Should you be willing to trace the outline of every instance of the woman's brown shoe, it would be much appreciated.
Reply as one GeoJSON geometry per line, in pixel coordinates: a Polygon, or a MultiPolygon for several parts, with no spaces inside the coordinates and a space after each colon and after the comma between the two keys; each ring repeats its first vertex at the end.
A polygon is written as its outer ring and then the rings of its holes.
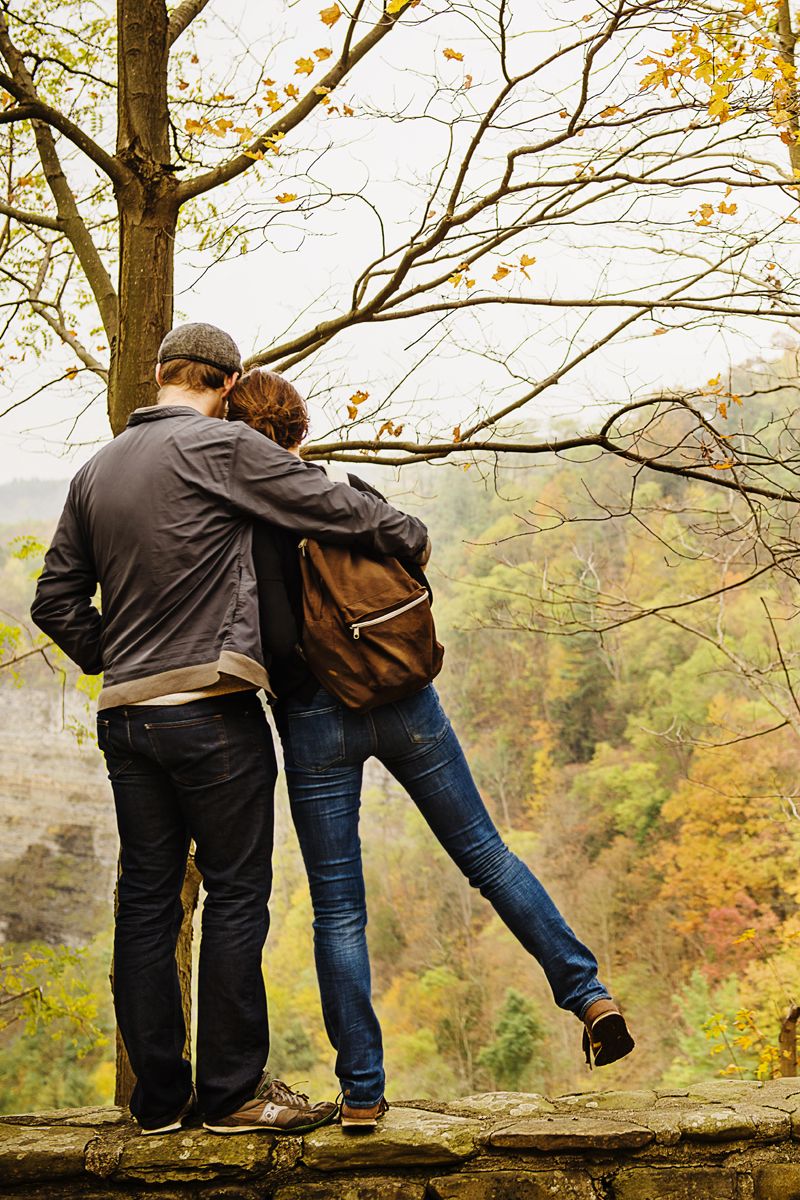
{"type": "Polygon", "coordinates": [[[583,1049],[588,1067],[608,1065],[624,1057],[634,1049],[635,1043],[627,1027],[625,1020],[614,1000],[604,998],[596,1001],[591,1004],[584,1015],[583,1049]]]}
{"type": "Polygon", "coordinates": [[[351,1132],[371,1132],[376,1128],[378,1120],[390,1107],[383,1096],[377,1104],[368,1108],[352,1107],[345,1102],[341,1104],[340,1116],[342,1128],[351,1132]]]}

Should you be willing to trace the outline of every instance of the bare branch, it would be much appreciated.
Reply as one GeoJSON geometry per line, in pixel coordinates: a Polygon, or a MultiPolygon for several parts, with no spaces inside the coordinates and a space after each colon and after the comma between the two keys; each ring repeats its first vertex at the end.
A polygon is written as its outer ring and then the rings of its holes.
{"type": "Polygon", "coordinates": [[[208,4],[209,0],[184,0],[170,13],[168,27],[168,44],[170,48],[208,4]]]}
{"type": "MultiPolygon", "coordinates": [[[[57,130],[70,141],[101,169],[117,185],[122,185],[130,180],[131,176],[124,164],[104,150],[93,139],[59,111],[38,98],[30,76],[30,86],[0,71],[0,86],[21,102],[19,109],[11,109],[5,116],[4,121],[25,120],[40,121],[57,130]]],[[[16,56],[26,75],[28,70],[23,65],[21,56],[12,47],[3,18],[0,15],[0,52],[16,75],[16,68],[10,65],[16,56]]]]}
{"type": "Polygon", "coordinates": [[[25,211],[6,204],[0,201],[0,214],[16,221],[23,226],[34,226],[57,232],[64,233],[64,227],[61,220],[41,214],[25,211]]]}
{"type": "MultiPolygon", "coordinates": [[[[75,197],[64,174],[49,124],[43,120],[34,120],[33,127],[39,153],[46,180],[54,199],[63,231],[73,247],[95,297],[104,327],[109,340],[116,336],[118,319],[118,303],[115,290],[105,265],[83,220],[75,197]]],[[[34,82],[19,51],[10,37],[5,17],[0,11],[0,51],[14,77],[10,82],[26,101],[39,104],[34,82]]],[[[0,83],[5,84],[6,76],[0,74],[0,83]]]]}
{"type": "Polygon", "coordinates": [[[366,35],[351,48],[348,39],[341,55],[336,63],[306,95],[283,117],[275,122],[266,132],[255,139],[247,149],[226,163],[180,184],[176,190],[176,200],[180,204],[231,180],[250,168],[254,161],[275,145],[277,140],[298,126],[346,76],[396,25],[399,16],[384,14],[366,35]]]}

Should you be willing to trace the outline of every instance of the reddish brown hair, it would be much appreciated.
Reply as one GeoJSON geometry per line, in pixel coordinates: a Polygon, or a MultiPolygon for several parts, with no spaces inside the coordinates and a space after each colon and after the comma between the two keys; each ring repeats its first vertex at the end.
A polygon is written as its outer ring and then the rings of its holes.
{"type": "Polygon", "coordinates": [[[211,365],[184,358],[176,358],[160,364],[160,383],[162,387],[170,385],[186,389],[193,392],[202,392],[209,389],[216,390],[224,388],[226,376],[224,371],[211,365]]]}
{"type": "Polygon", "coordinates": [[[242,376],[228,394],[228,419],[232,421],[243,421],[285,449],[293,448],[301,443],[308,433],[309,421],[305,401],[296,388],[279,374],[263,369],[255,368],[242,376]]]}

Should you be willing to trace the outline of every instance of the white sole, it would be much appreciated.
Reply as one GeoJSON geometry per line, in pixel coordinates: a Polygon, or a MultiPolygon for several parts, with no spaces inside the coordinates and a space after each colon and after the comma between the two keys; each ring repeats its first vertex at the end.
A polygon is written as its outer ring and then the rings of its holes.
{"type": "Polygon", "coordinates": [[[144,1136],[154,1136],[178,1131],[183,1128],[182,1122],[177,1122],[177,1123],[156,1129],[141,1129],[141,1134],[144,1136]]]}
{"type": "Polygon", "coordinates": [[[203,1123],[203,1128],[208,1131],[214,1132],[220,1134],[234,1134],[248,1132],[283,1132],[282,1130],[260,1123],[249,1125],[225,1126],[215,1126],[207,1123],[203,1123]]]}

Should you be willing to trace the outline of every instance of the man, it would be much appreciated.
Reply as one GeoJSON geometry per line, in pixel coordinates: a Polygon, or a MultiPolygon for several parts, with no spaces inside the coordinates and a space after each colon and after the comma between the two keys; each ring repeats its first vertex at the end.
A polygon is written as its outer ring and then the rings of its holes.
{"type": "Polygon", "coordinates": [[[268,928],[275,760],[271,737],[255,690],[270,687],[261,652],[257,593],[251,554],[251,519],[259,519],[324,540],[353,543],[378,553],[420,557],[428,546],[425,526],[373,497],[328,480],[244,424],[222,422],[226,396],[242,369],[239,351],[230,336],[210,325],[193,324],[176,327],[162,342],[156,376],[160,389],[156,406],[135,410],[125,431],[76,473],[31,607],[34,621],[88,674],[105,673],[98,714],[98,743],[105,753],[122,847],[115,939],[115,1004],[117,1019],[137,1080],[130,1108],[146,1133],[177,1130],[193,1108],[191,1066],[183,1057],[185,1032],[174,952],[181,921],[180,891],[190,839],[206,889],[199,971],[196,1088],[206,1127],[222,1133],[259,1129],[302,1131],[334,1118],[336,1105],[316,1105],[263,1074],[268,1052],[268,1024],[260,957],[268,928]],[[91,601],[100,582],[103,614],[91,601]]]}

